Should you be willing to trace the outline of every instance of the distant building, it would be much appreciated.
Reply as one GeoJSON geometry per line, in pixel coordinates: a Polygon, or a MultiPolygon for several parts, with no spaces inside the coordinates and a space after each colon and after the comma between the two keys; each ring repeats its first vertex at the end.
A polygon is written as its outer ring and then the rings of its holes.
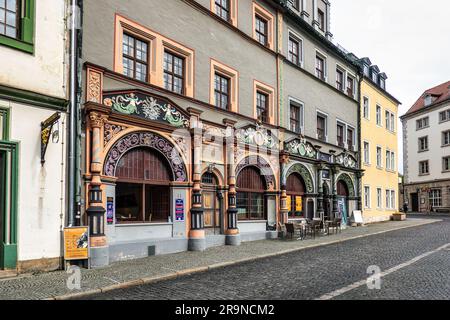
{"type": "Polygon", "coordinates": [[[410,211],[419,212],[442,211],[450,211],[450,80],[424,92],[416,102],[405,115],[401,117],[403,125],[404,141],[405,200],[408,205],[410,211]]]}

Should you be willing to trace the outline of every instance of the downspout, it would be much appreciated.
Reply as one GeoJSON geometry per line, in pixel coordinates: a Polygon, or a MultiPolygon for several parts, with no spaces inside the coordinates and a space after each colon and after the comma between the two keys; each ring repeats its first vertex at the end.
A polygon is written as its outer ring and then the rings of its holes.
{"type": "Polygon", "coordinates": [[[76,193],[77,173],[76,162],[78,127],[77,119],[79,110],[78,97],[78,32],[79,25],[77,0],[71,0],[70,5],[70,70],[70,96],[69,119],[69,141],[68,164],[68,227],[76,226],[77,224],[76,199],[75,201],[76,193]]]}

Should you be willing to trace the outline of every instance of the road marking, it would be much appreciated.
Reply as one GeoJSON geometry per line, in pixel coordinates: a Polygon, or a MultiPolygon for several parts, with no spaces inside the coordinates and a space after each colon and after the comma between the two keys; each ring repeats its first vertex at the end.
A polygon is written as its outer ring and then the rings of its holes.
{"type": "MultiPolygon", "coordinates": [[[[450,250],[450,243],[447,244],[436,249],[418,256],[406,262],[396,266],[381,273],[380,277],[382,278],[399,270],[409,266],[431,255],[443,250],[450,250]]],[[[352,284],[324,295],[314,300],[330,300],[343,294],[365,285],[367,284],[367,279],[362,280],[352,284]]]]}

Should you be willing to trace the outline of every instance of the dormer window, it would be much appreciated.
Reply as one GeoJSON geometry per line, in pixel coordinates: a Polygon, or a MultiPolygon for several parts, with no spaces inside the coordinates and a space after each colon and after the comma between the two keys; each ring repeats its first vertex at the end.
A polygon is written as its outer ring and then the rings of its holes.
{"type": "Polygon", "coordinates": [[[372,81],[376,83],[378,83],[377,79],[378,77],[377,73],[373,72],[372,75],[372,81]]]}
{"type": "Polygon", "coordinates": [[[370,75],[370,67],[368,65],[364,65],[364,73],[368,78],[370,75]]]}
{"type": "Polygon", "coordinates": [[[380,86],[384,91],[386,88],[386,82],[384,78],[380,78],[380,86]]]}
{"type": "Polygon", "coordinates": [[[426,95],[424,100],[425,106],[425,107],[430,106],[433,102],[433,96],[431,95],[426,95]]]}

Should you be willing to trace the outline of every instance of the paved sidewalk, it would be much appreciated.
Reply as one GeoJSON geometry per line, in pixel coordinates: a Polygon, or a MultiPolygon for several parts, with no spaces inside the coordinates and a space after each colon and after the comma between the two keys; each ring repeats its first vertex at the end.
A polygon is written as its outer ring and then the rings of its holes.
{"type": "Polygon", "coordinates": [[[336,243],[406,228],[416,227],[441,221],[436,219],[410,219],[403,222],[389,222],[344,230],[341,234],[328,236],[318,237],[314,240],[297,241],[275,240],[268,240],[245,243],[238,247],[227,246],[211,248],[204,252],[185,252],[177,254],[150,257],[141,259],[116,263],[106,268],[91,270],[82,270],[82,290],[69,290],[67,284],[68,274],[61,271],[5,280],[0,280],[0,300],[31,299],[66,299],[72,297],[103,292],[135,285],[160,281],[198,272],[204,272],[229,265],[266,258],[304,249],[336,243]]]}

